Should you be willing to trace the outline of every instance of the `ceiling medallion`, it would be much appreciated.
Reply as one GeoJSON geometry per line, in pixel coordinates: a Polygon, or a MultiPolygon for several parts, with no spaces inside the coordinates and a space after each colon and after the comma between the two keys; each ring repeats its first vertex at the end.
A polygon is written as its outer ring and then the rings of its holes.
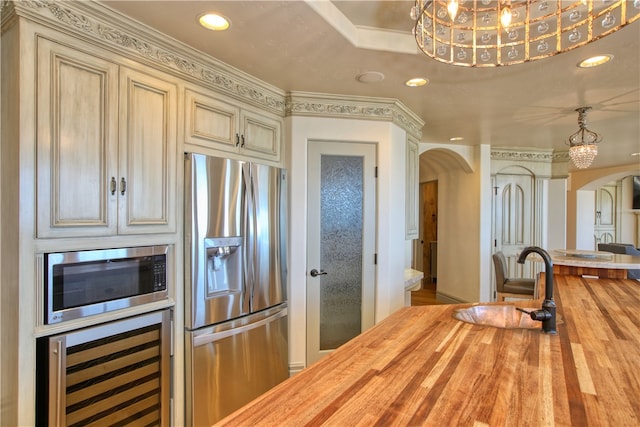
{"type": "Polygon", "coordinates": [[[429,57],[448,64],[473,67],[492,67],[518,64],[549,57],[587,44],[610,34],[640,18],[640,0],[629,1],[621,0],[582,0],[578,1],[556,0],[416,0],[410,15],[415,22],[414,35],[419,48],[429,57]]]}
{"type": "Polygon", "coordinates": [[[376,71],[366,71],[356,76],[356,80],[362,83],[376,83],[380,82],[384,80],[384,74],[376,71]]]}

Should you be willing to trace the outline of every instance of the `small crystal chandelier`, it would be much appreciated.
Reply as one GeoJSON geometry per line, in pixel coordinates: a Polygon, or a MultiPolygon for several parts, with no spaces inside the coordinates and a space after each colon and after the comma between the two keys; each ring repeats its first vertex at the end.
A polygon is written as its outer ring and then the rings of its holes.
{"type": "Polygon", "coordinates": [[[598,153],[597,144],[602,141],[601,136],[587,128],[586,116],[591,107],[581,107],[575,110],[578,112],[578,120],[579,130],[569,137],[569,156],[577,168],[584,169],[589,167],[598,153]]]}
{"type": "Polygon", "coordinates": [[[414,35],[419,48],[428,56],[442,62],[454,65],[476,67],[491,67],[517,64],[549,57],[579,47],[608,35],[640,18],[640,0],[424,0],[416,0],[410,15],[415,22],[414,35]]]}

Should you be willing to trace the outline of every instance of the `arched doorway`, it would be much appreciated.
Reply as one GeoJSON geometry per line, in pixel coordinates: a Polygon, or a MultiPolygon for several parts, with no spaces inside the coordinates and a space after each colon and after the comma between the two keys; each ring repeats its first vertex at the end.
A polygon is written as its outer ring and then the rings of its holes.
{"type": "Polygon", "coordinates": [[[476,268],[481,255],[479,251],[480,221],[477,220],[480,216],[475,198],[480,198],[475,173],[471,166],[472,160],[471,151],[462,154],[453,150],[438,147],[421,151],[419,165],[419,181],[421,185],[420,200],[419,237],[414,245],[413,260],[417,268],[425,273],[425,282],[433,279],[437,301],[450,303],[472,301],[478,301],[481,274],[476,268]],[[461,260],[472,260],[469,264],[470,268],[460,269],[461,260]]]}
{"type": "Polygon", "coordinates": [[[597,247],[595,227],[597,211],[595,207],[596,193],[599,189],[611,183],[615,183],[615,212],[613,219],[615,223],[614,240],[620,243],[629,243],[640,247],[640,211],[632,209],[632,176],[640,176],[640,165],[633,164],[610,168],[575,171],[571,173],[571,183],[567,196],[567,247],[573,249],[593,249],[597,247]]]}

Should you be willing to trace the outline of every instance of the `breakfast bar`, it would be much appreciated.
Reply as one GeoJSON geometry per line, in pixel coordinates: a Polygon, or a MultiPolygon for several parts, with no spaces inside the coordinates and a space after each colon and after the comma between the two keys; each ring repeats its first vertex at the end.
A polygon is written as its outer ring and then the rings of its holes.
{"type": "Polygon", "coordinates": [[[572,275],[576,275],[580,276],[585,275],[594,276],[602,278],[627,279],[627,270],[632,269],[640,269],[640,257],[623,254],[616,254],[608,252],[581,250],[562,250],[559,249],[550,251],[554,266],[554,274],[572,275]]]}
{"type": "MultiPolygon", "coordinates": [[[[640,426],[640,309],[640,283],[634,280],[591,278],[560,275],[555,277],[555,297],[559,318],[556,335],[545,334],[538,328],[480,326],[453,318],[456,311],[474,304],[405,307],[319,361],[222,420],[218,425],[237,426],[374,426],[401,425],[512,426],[527,425],[588,426],[640,426]]],[[[520,307],[539,308],[541,300],[517,301],[520,307]]]]}

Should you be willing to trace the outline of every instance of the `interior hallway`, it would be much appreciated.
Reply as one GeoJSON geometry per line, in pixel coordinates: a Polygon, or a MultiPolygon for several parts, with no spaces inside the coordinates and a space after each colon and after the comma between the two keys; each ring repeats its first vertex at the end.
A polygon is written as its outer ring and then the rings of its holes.
{"type": "Polygon", "coordinates": [[[411,292],[411,306],[428,305],[445,304],[436,300],[436,283],[433,283],[430,278],[426,278],[422,280],[422,289],[415,291],[411,292]]]}

